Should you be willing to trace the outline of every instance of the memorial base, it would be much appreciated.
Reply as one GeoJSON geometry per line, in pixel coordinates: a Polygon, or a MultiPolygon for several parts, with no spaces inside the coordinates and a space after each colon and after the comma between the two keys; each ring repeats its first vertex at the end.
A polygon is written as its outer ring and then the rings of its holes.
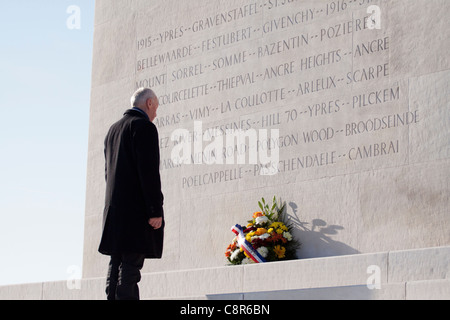
{"type": "MultiPolygon", "coordinates": [[[[299,260],[294,261],[253,265],[186,270],[169,272],[143,274],[140,286],[141,298],[147,300],[177,299],[208,300],[269,300],[310,299],[319,300],[323,299],[338,300],[352,299],[361,300],[403,300],[426,299],[450,299],[450,247],[439,247],[422,249],[299,260]]],[[[69,289],[66,281],[13,286],[0,287],[0,299],[57,300],[104,300],[105,278],[81,280],[80,289],[69,289]]]]}

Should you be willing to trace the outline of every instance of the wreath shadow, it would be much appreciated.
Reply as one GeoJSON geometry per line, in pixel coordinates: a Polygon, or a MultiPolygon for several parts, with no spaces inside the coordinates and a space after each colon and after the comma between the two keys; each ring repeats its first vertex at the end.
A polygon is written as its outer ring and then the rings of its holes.
{"type": "Polygon", "coordinates": [[[333,240],[331,236],[336,235],[341,231],[344,230],[344,226],[334,225],[328,225],[327,222],[322,219],[315,219],[310,222],[312,223],[301,221],[298,215],[298,205],[294,202],[288,202],[286,205],[286,217],[293,228],[292,232],[294,237],[301,243],[301,247],[297,251],[297,255],[299,259],[347,255],[359,254],[360,252],[354,248],[340,241],[333,240]]]}

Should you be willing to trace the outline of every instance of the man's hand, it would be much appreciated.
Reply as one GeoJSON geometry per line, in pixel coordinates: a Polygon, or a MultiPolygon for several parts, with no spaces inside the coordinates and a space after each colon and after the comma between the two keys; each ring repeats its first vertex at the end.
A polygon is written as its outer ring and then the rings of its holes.
{"type": "Polygon", "coordinates": [[[148,224],[149,222],[149,225],[153,227],[156,230],[160,229],[162,226],[162,217],[160,218],[153,218],[149,219],[148,224]]]}

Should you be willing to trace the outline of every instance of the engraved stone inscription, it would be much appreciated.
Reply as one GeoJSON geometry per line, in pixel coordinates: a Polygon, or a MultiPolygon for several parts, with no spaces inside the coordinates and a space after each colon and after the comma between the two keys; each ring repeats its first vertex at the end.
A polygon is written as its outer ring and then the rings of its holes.
{"type": "MultiPolygon", "coordinates": [[[[400,163],[407,150],[405,137],[396,130],[420,123],[419,110],[408,110],[404,96],[405,83],[390,80],[396,78],[389,62],[390,52],[396,41],[387,30],[368,27],[370,15],[366,12],[369,5],[380,5],[380,1],[309,1],[246,1],[239,7],[213,12],[209,16],[186,18],[181,25],[155,30],[149,35],[149,30],[138,30],[136,70],[136,87],[151,86],[158,92],[161,107],[155,123],[161,132],[162,170],[182,170],[193,175],[180,174],[177,178],[182,189],[188,189],[210,184],[219,184],[242,179],[258,179],[258,173],[265,165],[231,165],[198,167],[174,163],[170,153],[180,141],[170,140],[173,131],[180,128],[191,130],[191,140],[206,147],[206,142],[193,132],[194,121],[202,121],[204,130],[219,129],[223,135],[228,130],[245,130],[267,128],[278,128],[281,136],[275,141],[257,141],[257,148],[281,149],[281,157],[275,168],[280,174],[272,177],[275,184],[282,180],[282,173],[296,171],[302,180],[302,170],[315,169],[313,176],[320,178],[325,167],[335,168],[339,172],[353,172],[359,168],[383,166],[386,161],[376,162],[374,158],[388,158],[400,163]],[[367,144],[361,144],[358,138],[364,134],[367,144]],[[223,172],[235,172],[222,179],[223,172]]],[[[249,143],[234,148],[243,152],[250,152],[249,143]]],[[[223,149],[225,159],[237,154],[223,149]]],[[[203,158],[207,156],[201,152],[192,156],[203,158]]]]}

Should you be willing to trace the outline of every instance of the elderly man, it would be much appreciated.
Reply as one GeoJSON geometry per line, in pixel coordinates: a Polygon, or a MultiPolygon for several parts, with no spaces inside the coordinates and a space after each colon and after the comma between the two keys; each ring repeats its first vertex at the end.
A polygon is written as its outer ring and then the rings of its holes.
{"type": "Polygon", "coordinates": [[[156,114],[159,104],[158,99],[152,90],[147,88],[140,88],[131,98],[132,109],[126,111],[123,118],[111,126],[105,140],[105,167],[106,189],[105,206],[103,220],[103,232],[98,252],[111,257],[107,277],[106,292],[108,300],[139,300],[139,292],[138,283],[141,278],[141,271],[145,259],[160,259],[162,255],[164,230],[163,195],[161,191],[161,185],[159,169],[160,158],[158,132],[152,121],[156,118],[156,114]]]}

